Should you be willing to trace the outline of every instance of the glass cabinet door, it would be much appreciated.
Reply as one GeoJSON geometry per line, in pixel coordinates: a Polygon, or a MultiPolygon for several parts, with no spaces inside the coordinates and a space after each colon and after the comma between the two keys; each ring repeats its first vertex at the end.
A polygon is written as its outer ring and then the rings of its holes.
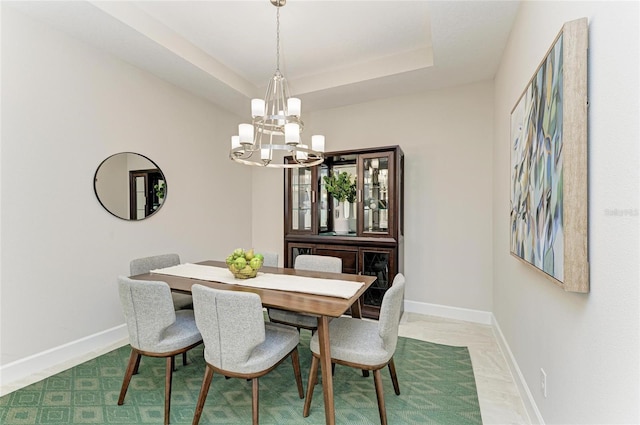
{"type": "Polygon", "coordinates": [[[289,230],[293,232],[311,233],[313,230],[313,222],[315,218],[314,209],[315,198],[313,174],[313,168],[295,168],[289,170],[290,185],[289,186],[290,193],[289,200],[289,230]]]}
{"type": "Polygon", "coordinates": [[[387,235],[391,233],[390,224],[393,223],[393,217],[390,217],[390,213],[393,209],[393,189],[390,185],[390,179],[393,175],[393,162],[391,153],[362,155],[360,159],[362,178],[362,193],[360,197],[361,201],[362,220],[359,224],[361,234],[370,236],[387,235]]]}
{"type": "Polygon", "coordinates": [[[324,177],[329,175],[329,168],[325,163],[317,167],[319,171],[318,182],[319,191],[318,202],[319,225],[318,232],[320,233],[324,233],[328,232],[330,228],[329,217],[329,195],[326,189],[326,185],[324,183],[324,177]]]}
{"type": "Polygon", "coordinates": [[[360,248],[360,258],[361,274],[373,276],[378,278],[369,289],[364,293],[364,304],[378,309],[381,305],[384,295],[391,286],[395,273],[395,264],[393,258],[393,250],[389,250],[376,248],[360,248]]]}
{"type": "Polygon", "coordinates": [[[285,255],[287,256],[285,264],[285,267],[293,268],[295,264],[295,260],[298,255],[314,255],[314,245],[310,244],[298,243],[290,243],[286,249],[285,255]]]}
{"type": "Polygon", "coordinates": [[[339,236],[356,236],[357,229],[356,222],[357,222],[355,206],[357,200],[353,192],[354,198],[349,197],[342,202],[338,202],[327,189],[326,177],[332,176],[336,177],[346,173],[351,184],[357,184],[357,160],[358,156],[354,154],[327,156],[323,165],[317,167],[319,175],[318,183],[319,191],[319,234],[326,235],[336,236],[336,218],[346,218],[347,232],[342,231],[339,236]]]}

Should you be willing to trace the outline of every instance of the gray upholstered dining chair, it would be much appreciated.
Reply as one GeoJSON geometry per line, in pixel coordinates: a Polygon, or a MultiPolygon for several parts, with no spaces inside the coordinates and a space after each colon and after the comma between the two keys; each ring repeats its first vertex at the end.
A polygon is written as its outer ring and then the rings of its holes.
{"type": "Polygon", "coordinates": [[[278,261],[279,257],[277,253],[269,252],[263,252],[262,254],[264,258],[263,261],[263,266],[270,267],[278,267],[278,261]]]}
{"type": "Polygon", "coordinates": [[[265,375],[274,369],[285,359],[291,356],[299,397],[304,398],[297,346],[299,342],[299,333],[292,327],[264,322],[261,300],[258,294],[247,292],[218,290],[194,283],[192,289],[194,302],[196,323],[203,337],[205,346],[204,353],[206,368],[192,424],[197,425],[204,409],[204,405],[214,373],[219,373],[227,377],[248,379],[252,380],[252,414],[253,424],[259,424],[259,385],[258,378],[265,375]]]}
{"type": "MultiPolygon", "coordinates": [[[[174,266],[180,264],[180,258],[178,254],[172,254],[164,254],[153,256],[135,259],[130,262],[130,274],[131,276],[148,273],[152,270],[157,269],[174,266]]],[[[191,295],[172,292],[173,303],[176,310],[183,309],[192,309],[192,299],[191,295]]]]}
{"type": "MultiPolygon", "coordinates": [[[[295,260],[294,268],[298,270],[317,271],[338,273],[342,273],[342,259],[336,257],[313,255],[298,255],[295,260]]],[[[298,329],[304,328],[313,331],[317,330],[317,318],[309,315],[279,309],[269,308],[268,311],[269,318],[271,322],[285,324],[290,326],[294,326],[298,329]]]]}
{"type": "MultiPolygon", "coordinates": [[[[381,375],[380,370],[388,365],[396,396],[400,394],[399,386],[393,357],[397,345],[399,324],[404,296],[405,279],[402,274],[398,274],[394,279],[392,286],[388,289],[383,298],[378,322],[346,317],[335,318],[329,324],[329,332],[331,356],[331,362],[364,370],[373,370],[376,393],[381,424],[386,425],[387,421],[381,375]]],[[[314,334],[310,342],[310,348],[313,354],[310,370],[306,398],[302,415],[306,418],[309,414],[314,387],[317,381],[317,373],[319,362],[319,350],[318,335],[314,334]]]]}
{"type": "Polygon", "coordinates": [[[342,273],[342,259],[336,257],[316,255],[298,255],[295,260],[294,264],[294,268],[300,270],[316,271],[338,273],[342,273]]]}
{"type": "Polygon", "coordinates": [[[202,337],[196,326],[193,310],[174,310],[170,289],[166,282],[135,280],[124,277],[118,277],[120,298],[127,326],[131,348],[131,353],[118,400],[118,405],[122,405],[133,374],[138,372],[141,356],[158,357],[166,358],[164,424],[169,424],[172,375],[175,364],[174,356],[184,353],[202,343],[202,337]]]}

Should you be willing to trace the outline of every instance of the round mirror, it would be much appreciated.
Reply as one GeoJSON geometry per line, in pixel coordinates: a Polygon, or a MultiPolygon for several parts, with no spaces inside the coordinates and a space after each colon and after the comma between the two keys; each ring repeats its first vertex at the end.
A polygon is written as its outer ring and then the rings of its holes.
{"type": "Polygon", "coordinates": [[[156,213],[161,207],[166,198],[167,190],[166,179],[158,166],[148,158],[140,154],[129,152],[121,152],[113,155],[105,159],[98,167],[94,176],[94,190],[97,198],[101,204],[108,212],[117,217],[126,220],[142,220],[156,213]]]}

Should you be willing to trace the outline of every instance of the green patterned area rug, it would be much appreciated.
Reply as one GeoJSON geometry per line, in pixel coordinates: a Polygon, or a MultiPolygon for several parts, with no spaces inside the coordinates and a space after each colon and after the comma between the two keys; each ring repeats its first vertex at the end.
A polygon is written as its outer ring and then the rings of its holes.
{"type": "MultiPolygon", "coordinates": [[[[165,359],[142,358],[139,373],[133,377],[123,406],[116,405],[130,351],[129,346],[125,346],[0,398],[0,424],[9,425],[44,424],[161,424],[163,420],[164,381],[165,359]]],[[[395,358],[401,394],[396,397],[387,368],[382,372],[388,424],[446,424],[461,425],[482,423],[471,361],[466,347],[453,347],[400,337],[395,358]]],[[[300,424],[319,425],[325,423],[321,383],[316,387],[309,417],[302,418],[303,400],[298,398],[291,362],[287,360],[260,381],[260,424],[300,424]]],[[[364,379],[360,371],[337,365],[334,377],[336,424],[380,424],[372,375],[364,379]]],[[[200,424],[251,424],[251,382],[238,379],[227,379],[215,374],[200,424]]],[[[180,359],[173,378],[171,412],[171,424],[191,424],[204,372],[204,361],[201,346],[189,352],[189,364],[183,368],[180,359]]],[[[308,348],[309,332],[303,330],[299,350],[305,391],[311,355],[308,348]]]]}

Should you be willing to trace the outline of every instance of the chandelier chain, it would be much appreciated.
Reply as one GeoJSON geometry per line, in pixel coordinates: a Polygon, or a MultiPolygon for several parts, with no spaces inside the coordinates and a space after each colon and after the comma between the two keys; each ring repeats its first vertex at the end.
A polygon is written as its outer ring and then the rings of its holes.
{"type": "Polygon", "coordinates": [[[276,24],[277,29],[276,34],[276,69],[279,73],[280,69],[279,70],[280,61],[280,6],[279,6],[275,9],[277,9],[277,17],[276,21],[277,25],[276,24]]]}

